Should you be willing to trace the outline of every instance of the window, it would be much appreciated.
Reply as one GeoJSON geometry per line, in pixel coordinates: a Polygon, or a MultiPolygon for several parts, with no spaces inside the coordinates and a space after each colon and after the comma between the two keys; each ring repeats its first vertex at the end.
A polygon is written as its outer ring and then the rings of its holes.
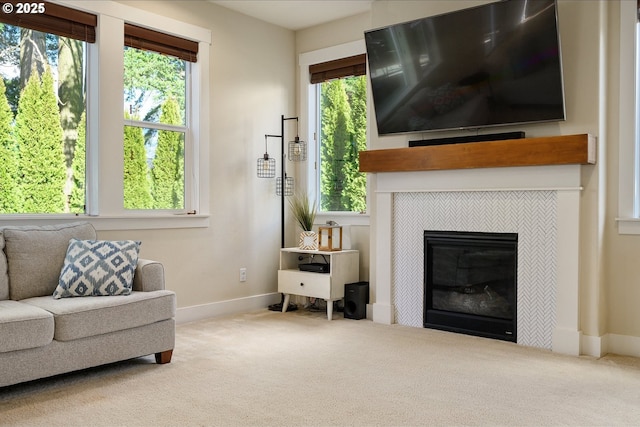
{"type": "Polygon", "coordinates": [[[640,124],[640,96],[637,91],[640,86],[640,68],[637,63],[640,59],[639,43],[640,31],[638,17],[638,5],[634,2],[620,2],[620,52],[633,52],[633,55],[620,54],[620,76],[619,137],[619,156],[618,231],[622,234],[640,234],[640,142],[639,138],[640,124]]]}
{"type": "Polygon", "coordinates": [[[0,92],[0,179],[0,213],[84,213],[85,197],[85,169],[84,144],[86,109],[86,60],[87,44],[95,41],[96,16],[53,4],[47,4],[43,14],[0,14],[0,92]]]}
{"type": "Polygon", "coordinates": [[[318,161],[317,188],[319,210],[325,212],[366,212],[366,174],[359,172],[359,160],[358,153],[366,148],[367,143],[366,128],[366,102],[367,96],[365,71],[366,67],[364,54],[352,56],[309,66],[310,82],[316,86],[315,105],[317,129],[316,133],[319,137],[317,157],[318,161]]]}
{"type": "MultiPolygon", "coordinates": [[[[0,165],[0,220],[43,222],[71,216],[84,216],[100,229],[139,228],[172,228],[206,226],[208,222],[209,43],[212,36],[208,30],[118,3],[61,0],[70,7],[44,2],[46,14],[0,14],[0,54],[0,72],[6,87],[7,103],[0,102],[0,154],[3,159],[17,159],[0,165]],[[41,152],[33,153],[30,146],[19,147],[17,137],[34,141],[34,135],[20,135],[20,101],[26,96],[45,96],[44,87],[54,89],[47,92],[49,111],[60,115],[58,126],[40,130],[40,134],[52,140],[75,138],[75,143],[52,143],[46,156],[41,152]],[[30,46],[35,46],[34,58],[45,58],[51,77],[43,70],[40,85],[31,92],[17,90],[19,84],[11,82],[27,64],[19,55],[30,46]],[[21,28],[40,31],[44,34],[44,50],[41,41],[20,44],[21,28]],[[8,178],[26,180],[30,175],[43,177],[31,185],[4,185],[8,178]],[[49,169],[32,160],[33,169],[27,169],[28,162],[18,158],[28,154],[38,161],[64,166],[49,169]],[[80,29],[78,22],[64,23],[85,15],[93,17],[93,24],[80,29]],[[39,203],[48,197],[54,201],[38,205],[27,203],[30,198],[39,203]],[[72,110],[72,120],[62,116],[65,107],[72,110]],[[68,49],[74,62],[63,56],[63,49],[68,49]],[[54,19],[43,23],[43,18],[49,11],[54,19]],[[2,205],[14,200],[11,209],[2,205]]],[[[43,122],[50,115],[37,111],[29,112],[43,122]]]]}
{"type": "Polygon", "coordinates": [[[187,89],[189,64],[197,58],[197,44],[131,25],[125,25],[124,70],[124,115],[125,119],[124,138],[124,209],[138,209],[183,210],[185,206],[184,195],[184,158],[187,127],[187,89]],[[186,49],[178,48],[179,44],[186,44],[186,49]],[[155,43],[160,39],[164,43],[155,43]]]}

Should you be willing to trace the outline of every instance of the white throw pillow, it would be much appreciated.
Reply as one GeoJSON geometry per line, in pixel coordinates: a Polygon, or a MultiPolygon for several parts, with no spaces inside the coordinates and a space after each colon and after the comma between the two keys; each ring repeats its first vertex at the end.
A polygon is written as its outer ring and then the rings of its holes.
{"type": "Polygon", "coordinates": [[[63,267],[61,271],[58,285],[52,296],[57,299],[65,297],[85,296],[129,295],[132,291],[133,279],[138,259],[140,241],[118,241],[82,240],[70,239],[63,267]]]}

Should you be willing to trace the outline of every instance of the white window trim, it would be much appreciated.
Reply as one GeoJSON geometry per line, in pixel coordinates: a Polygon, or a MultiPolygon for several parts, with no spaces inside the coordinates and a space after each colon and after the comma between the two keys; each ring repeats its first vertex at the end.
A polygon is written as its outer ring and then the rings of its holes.
{"type": "Polygon", "coordinates": [[[638,157],[637,89],[636,85],[638,68],[636,55],[624,55],[623,52],[636,52],[637,44],[637,2],[623,1],[620,4],[620,59],[619,94],[620,98],[619,115],[619,177],[618,200],[618,233],[623,234],[640,234],[640,220],[638,208],[639,198],[638,181],[640,170],[638,162],[638,157]]]}
{"type": "Polygon", "coordinates": [[[87,66],[92,72],[88,75],[87,136],[87,170],[91,167],[98,172],[93,177],[88,173],[86,185],[91,199],[87,200],[87,214],[6,215],[0,218],[0,225],[45,224],[83,220],[91,222],[99,230],[182,228],[209,227],[209,77],[209,50],[211,43],[211,31],[203,28],[111,1],[65,0],[58,3],[99,15],[95,44],[88,44],[87,66]],[[198,62],[191,65],[192,81],[199,88],[192,91],[191,99],[192,122],[189,126],[189,138],[197,142],[190,156],[185,156],[185,167],[191,167],[192,175],[185,175],[185,184],[191,179],[191,194],[185,194],[185,201],[192,199],[190,209],[195,209],[196,214],[176,214],[161,212],[125,211],[123,204],[123,136],[124,118],[122,113],[123,91],[113,89],[122,86],[124,69],[123,54],[125,22],[193,40],[199,43],[198,62]]]}
{"type": "MultiPolygon", "coordinates": [[[[318,125],[316,120],[317,114],[315,103],[311,105],[309,101],[317,96],[310,81],[309,70],[310,65],[366,53],[366,47],[364,39],[300,54],[298,60],[299,69],[300,117],[300,134],[305,135],[308,142],[308,157],[307,166],[304,176],[300,177],[300,185],[308,190],[310,197],[317,198],[317,167],[319,163],[318,154],[318,142],[315,137],[318,125]]],[[[316,222],[320,224],[333,220],[342,225],[369,225],[369,213],[345,212],[319,212],[316,217],[316,222]]]]}

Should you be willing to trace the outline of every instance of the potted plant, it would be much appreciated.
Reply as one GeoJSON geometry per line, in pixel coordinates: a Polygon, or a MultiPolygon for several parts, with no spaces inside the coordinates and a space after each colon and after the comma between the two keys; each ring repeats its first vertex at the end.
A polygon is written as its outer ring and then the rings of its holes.
{"type": "Polygon", "coordinates": [[[316,215],[316,205],[315,201],[311,202],[307,193],[305,192],[301,192],[293,195],[289,200],[289,204],[293,216],[298,224],[302,229],[299,239],[299,245],[300,249],[314,250],[318,250],[318,241],[317,234],[312,230],[316,215]]]}

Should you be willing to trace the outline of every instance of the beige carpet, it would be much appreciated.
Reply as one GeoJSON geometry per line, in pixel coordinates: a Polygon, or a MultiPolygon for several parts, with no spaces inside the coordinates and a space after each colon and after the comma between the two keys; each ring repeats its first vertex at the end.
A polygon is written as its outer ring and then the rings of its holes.
{"type": "Polygon", "coordinates": [[[0,389],[0,425],[49,426],[365,426],[482,425],[568,425],[583,426],[640,425],[640,360],[613,356],[598,360],[558,355],[505,342],[417,328],[376,324],[370,321],[345,319],[338,313],[330,323],[322,313],[294,312],[285,314],[266,311],[209,320],[178,326],[176,347],[171,365],[155,365],[150,357],[22,385],[0,389]]]}

